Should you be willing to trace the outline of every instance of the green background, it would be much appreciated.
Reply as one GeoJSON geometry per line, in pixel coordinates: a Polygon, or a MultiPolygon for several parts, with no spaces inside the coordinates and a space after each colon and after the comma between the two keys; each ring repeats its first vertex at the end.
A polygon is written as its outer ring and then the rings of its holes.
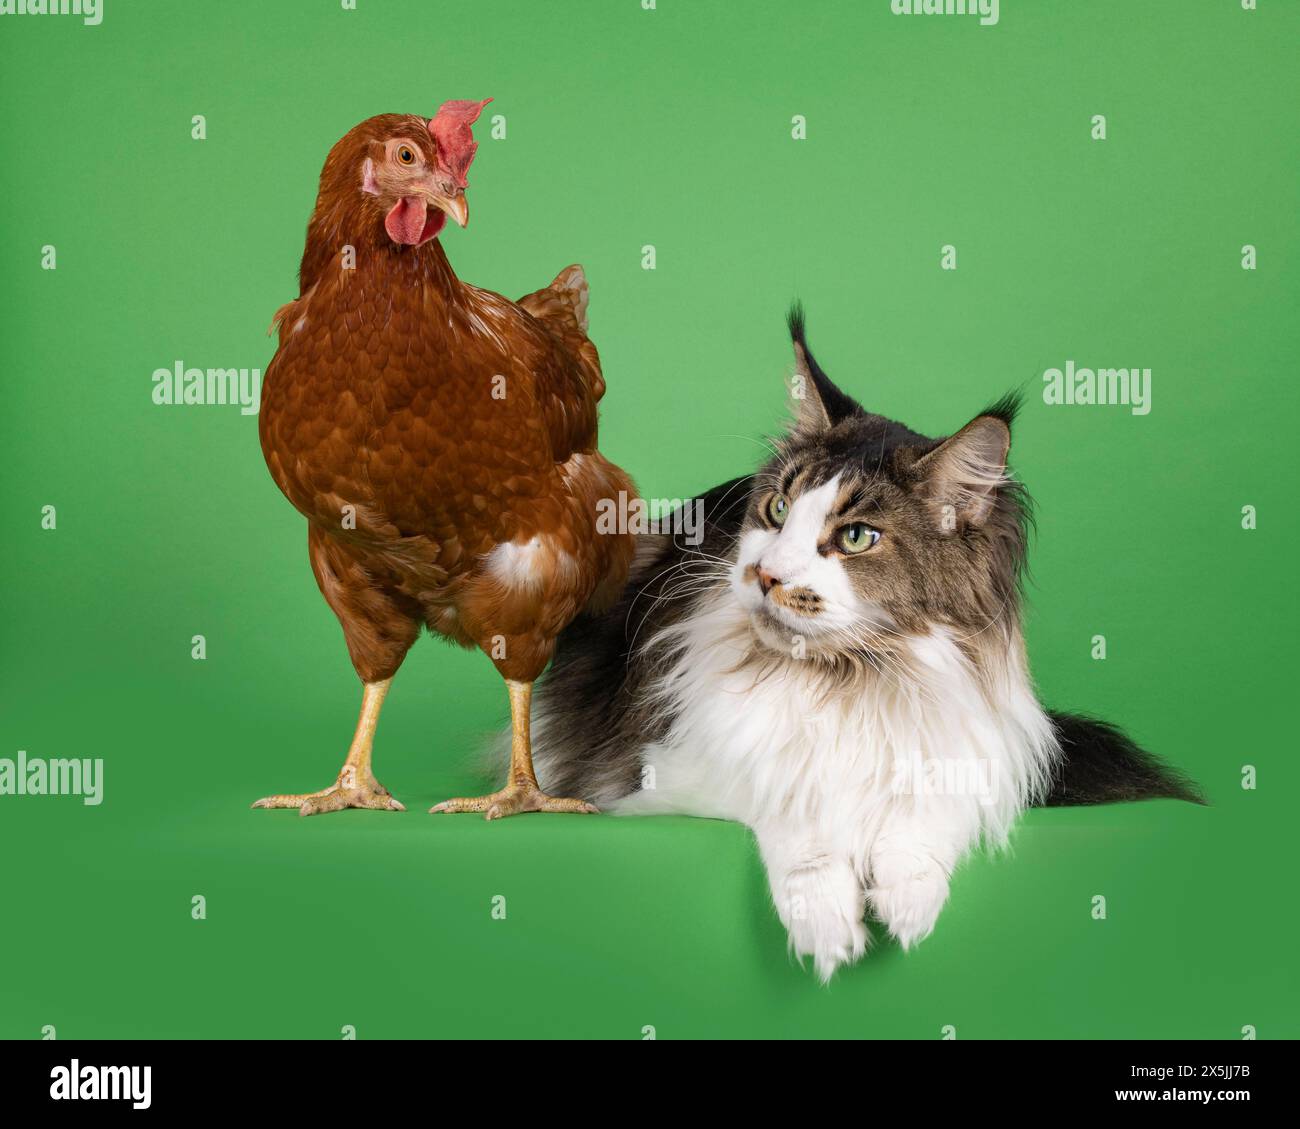
{"type": "Polygon", "coordinates": [[[1003,1],[997,27],[960,17],[893,17],[887,0],[812,3],[604,0],[598,3],[234,2],[192,4],[106,1],[104,21],[0,16],[3,441],[0,756],[104,758],[107,799],[0,797],[0,1037],[169,1036],[358,1037],[455,1036],[776,1036],[1023,1037],[1296,1037],[1294,642],[1298,88],[1296,3],[1226,0],[1003,1]],[[271,314],[290,298],[319,170],[330,144],[365,116],[490,95],[509,132],[482,142],[470,189],[473,223],[444,237],[460,277],[517,297],[579,260],[592,282],[591,331],[605,363],[602,448],[656,498],[686,495],[751,468],[784,412],[785,306],[802,297],[821,363],[867,405],[929,433],[951,432],[1008,387],[1029,389],[1012,459],[1040,505],[1026,630],[1044,700],[1110,717],[1200,779],[1214,802],[1030,812],[1007,854],[966,863],[933,937],[908,955],[887,942],[825,989],[789,959],[747,830],[693,819],[427,817],[432,802],[477,786],[474,752],[507,715],[504,691],[485,658],[422,640],[399,673],[379,727],[375,769],[408,813],[347,812],[314,819],[247,809],[258,795],[330,784],[350,740],[360,693],[338,630],[308,571],[304,526],[265,472],[253,417],[228,406],[155,407],[150,376],[158,366],[266,367],[271,314]],[[1045,406],[1039,378],[1064,363],[1153,369],[1153,410],[1045,406]],[[939,270],[941,245],[958,247],[958,271],[939,270]],[[191,115],[207,115],[208,140],[191,140],[191,115]],[[1259,270],[1240,268],[1244,243],[1258,246],[1259,270]],[[42,245],[57,246],[57,271],[40,269],[42,245]],[[192,635],[207,636],[207,661],[190,658],[192,635]],[[808,139],[791,140],[792,115],[806,115],[808,139]],[[1097,113],[1108,116],[1108,140],[1089,138],[1097,113]],[[1257,506],[1258,530],[1241,529],[1242,506],[1257,506]],[[657,247],[657,270],[641,270],[642,245],[657,247]],[[207,897],[207,920],[191,920],[192,896],[207,897]]]}

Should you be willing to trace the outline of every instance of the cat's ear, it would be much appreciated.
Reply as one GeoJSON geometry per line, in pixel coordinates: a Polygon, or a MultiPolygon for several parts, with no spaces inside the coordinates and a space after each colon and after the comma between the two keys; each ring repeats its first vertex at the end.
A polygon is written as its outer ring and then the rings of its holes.
{"type": "Polygon", "coordinates": [[[839,389],[821,369],[813,357],[806,343],[804,316],[801,305],[795,303],[788,316],[788,324],[793,344],[795,363],[795,370],[791,388],[791,395],[795,403],[795,419],[793,433],[797,435],[810,435],[828,429],[850,415],[863,413],[861,406],[839,389]]]}
{"type": "Polygon", "coordinates": [[[1007,464],[1011,435],[1009,426],[1015,405],[1005,403],[979,416],[916,462],[915,469],[919,477],[919,488],[934,512],[941,528],[950,533],[964,525],[979,527],[988,518],[1000,489],[1008,483],[1007,464]]]}

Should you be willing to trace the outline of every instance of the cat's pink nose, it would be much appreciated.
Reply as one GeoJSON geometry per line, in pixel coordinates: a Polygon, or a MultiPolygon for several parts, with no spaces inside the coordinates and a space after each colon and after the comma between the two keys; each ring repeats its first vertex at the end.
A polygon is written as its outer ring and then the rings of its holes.
{"type": "Polygon", "coordinates": [[[783,582],[762,566],[760,565],[755,568],[755,572],[761,591],[765,596],[775,585],[779,585],[783,582]]]}

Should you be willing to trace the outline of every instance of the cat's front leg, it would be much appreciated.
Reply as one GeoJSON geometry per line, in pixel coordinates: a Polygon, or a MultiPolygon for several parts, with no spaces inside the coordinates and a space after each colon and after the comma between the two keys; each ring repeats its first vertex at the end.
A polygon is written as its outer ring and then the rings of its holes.
{"type": "Polygon", "coordinates": [[[777,912],[788,933],[791,947],[798,957],[812,956],[817,975],[827,983],[838,966],[855,962],[864,954],[869,937],[864,921],[866,893],[847,852],[837,851],[800,830],[784,826],[768,826],[755,829],[777,912]]]}
{"type": "Polygon", "coordinates": [[[949,875],[978,833],[965,812],[950,811],[947,805],[938,805],[925,813],[896,812],[887,817],[869,852],[868,898],[874,912],[905,950],[931,934],[949,891],[949,875]]]}

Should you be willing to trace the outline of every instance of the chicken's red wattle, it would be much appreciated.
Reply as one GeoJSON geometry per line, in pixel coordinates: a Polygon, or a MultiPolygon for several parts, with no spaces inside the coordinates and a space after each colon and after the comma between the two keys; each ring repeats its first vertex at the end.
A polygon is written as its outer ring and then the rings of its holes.
{"type": "Polygon", "coordinates": [[[438,234],[445,224],[446,216],[440,209],[436,209],[430,214],[426,202],[419,197],[409,196],[399,200],[385,217],[385,228],[392,241],[401,244],[419,246],[438,234]]]}

